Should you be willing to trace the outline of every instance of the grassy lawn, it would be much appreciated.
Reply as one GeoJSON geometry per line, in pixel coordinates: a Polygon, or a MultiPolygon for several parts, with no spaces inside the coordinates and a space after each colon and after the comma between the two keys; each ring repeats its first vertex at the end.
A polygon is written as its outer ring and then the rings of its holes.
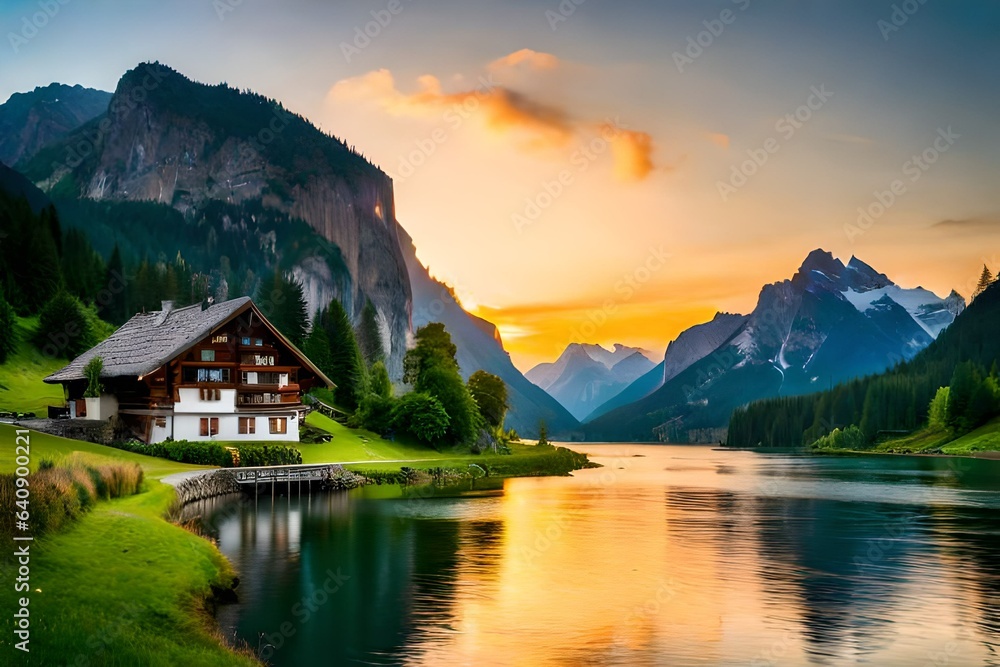
{"type": "Polygon", "coordinates": [[[969,455],[976,452],[991,451],[1000,451],[1000,418],[994,420],[975,430],[956,439],[945,431],[926,428],[904,437],[890,440],[880,444],[875,451],[902,453],[940,453],[954,455],[969,455]]]}
{"type": "Polygon", "coordinates": [[[304,463],[319,463],[345,461],[362,461],[432,459],[445,459],[453,456],[418,444],[399,441],[389,441],[371,432],[350,429],[318,412],[311,412],[306,419],[307,424],[328,432],[333,436],[330,442],[317,444],[292,443],[301,451],[304,463]]]}
{"type": "MultiPolygon", "coordinates": [[[[212,585],[230,581],[233,575],[230,565],[212,544],[160,518],[173,497],[173,489],[157,480],[167,474],[199,468],[33,432],[31,436],[33,466],[44,458],[59,460],[75,452],[93,463],[110,460],[139,462],[147,474],[142,494],[102,503],[68,530],[45,538],[32,546],[31,575],[31,659],[18,662],[24,655],[12,647],[11,617],[5,616],[1,664],[144,665],[249,665],[258,664],[225,648],[214,634],[212,619],[201,606],[212,585]]],[[[0,469],[6,473],[13,469],[14,428],[0,424],[0,469]]]]}
{"type": "Polygon", "coordinates": [[[37,318],[18,318],[19,345],[16,353],[0,366],[0,410],[27,412],[34,412],[40,416],[45,416],[47,405],[63,405],[63,392],[61,386],[43,384],[42,379],[66,365],[66,360],[48,358],[39,353],[28,341],[37,325],[37,318]]]}

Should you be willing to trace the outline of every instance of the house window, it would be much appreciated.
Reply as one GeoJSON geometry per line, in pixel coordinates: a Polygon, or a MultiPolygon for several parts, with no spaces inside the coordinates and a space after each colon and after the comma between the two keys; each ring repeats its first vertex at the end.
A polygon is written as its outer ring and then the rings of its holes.
{"type": "Polygon", "coordinates": [[[263,343],[262,339],[258,338],[257,337],[254,341],[254,345],[260,347],[264,344],[263,343]]]}
{"type": "Polygon", "coordinates": [[[239,434],[255,434],[256,417],[239,417],[239,434]]]}
{"type": "Polygon", "coordinates": [[[201,352],[201,361],[206,362],[214,362],[216,359],[215,350],[211,349],[202,349],[201,352]]]}
{"type": "Polygon", "coordinates": [[[201,388],[200,391],[200,397],[202,401],[216,401],[221,400],[221,390],[213,388],[201,388]]]}
{"type": "Polygon", "coordinates": [[[155,426],[158,428],[166,428],[166,418],[164,417],[158,417],[156,418],[155,419],[155,426]]]}
{"type": "Polygon", "coordinates": [[[189,368],[184,368],[183,381],[188,382],[195,381],[201,383],[207,382],[230,383],[230,369],[226,368],[216,368],[212,369],[204,368],[193,369],[189,368]]]}
{"type": "Polygon", "coordinates": [[[251,338],[249,337],[243,337],[241,340],[241,344],[245,346],[249,346],[251,343],[251,338]]]}
{"type": "Polygon", "coordinates": [[[283,417],[277,418],[273,417],[269,419],[269,429],[271,434],[283,434],[287,433],[287,419],[283,417]]]}
{"type": "Polygon", "coordinates": [[[218,434],[219,424],[218,418],[200,418],[200,436],[214,436],[218,434]]]}

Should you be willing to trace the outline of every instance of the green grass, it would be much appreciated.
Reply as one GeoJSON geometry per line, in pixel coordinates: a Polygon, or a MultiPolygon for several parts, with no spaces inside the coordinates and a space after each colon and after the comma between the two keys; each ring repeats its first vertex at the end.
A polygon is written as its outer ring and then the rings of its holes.
{"type": "Polygon", "coordinates": [[[4,364],[0,365],[0,410],[27,412],[34,412],[38,415],[45,417],[47,405],[62,405],[64,401],[62,386],[43,384],[42,379],[65,366],[68,362],[63,359],[54,359],[43,356],[29,341],[37,325],[37,317],[33,318],[18,318],[18,332],[19,342],[17,350],[4,364]]]}
{"type": "Polygon", "coordinates": [[[941,453],[951,455],[970,455],[976,452],[993,451],[1000,451],[1000,417],[971,432],[960,437],[955,438],[945,430],[926,428],[904,437],[892,439],[879,444],[874,451],[898,453],[941,453]]]}
{"type": "MultiPolygon", "coordinates": [[[[58,461],[74,453],[90,462],[135,461],[143,466],[146,477],[142,494],[102,503],[65,532],[50,536],[32,545],[31,576],[31,661],[17,662],[23,655],[12,647],[11,617],[5,616],[3,637],[0,641],[4,664],[175,665],[252,665],[257,663],[226,648],[215,634],[212,620],[202,605],[214,585],[226,585],[234,576],[230,565],[211,543],[163,520],[162,515],[174,497],[174,490],[158,480],[167,474],[200,468],[95,445],[31,432],[31,455],[33,467],[44,457],[58,461]]],[[[14,428],[0,424],[0,470],[13,470],[14,428]]]]}
{"type": "Polygon", "coordinates": [[[307,424],[326,431],[332,435],[331,442],[314,444],[292,443],[301,451],[304,463],[317,463],[351,461],[406,460],[425,459],[445,459],[455,455],[438,451],[419,444],[401,441],[389,441],[371,432],[346,427],[318,412],[311,412],[306,419],[307,424]]]}

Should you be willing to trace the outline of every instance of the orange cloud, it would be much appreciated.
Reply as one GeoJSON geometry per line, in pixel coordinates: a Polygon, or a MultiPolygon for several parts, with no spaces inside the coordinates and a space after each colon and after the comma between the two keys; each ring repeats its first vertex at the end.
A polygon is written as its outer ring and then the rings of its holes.
{"type": "Polygon", "coordinates": [[[652,138],[647,132],[627,130],[619,130],[611,141],[611,147],[614,160],[614,171],[616,178],[622,181],[633,182],[644,180],[655,168],[652,158],[654,146],[652,138]]]}
{"type": "Polygon", "coordinates": [[[730,145],[730,137],[723,133],[709,133],[708,137],[711,142],[722,149],[728,149],[730,145]]]}
{"type": "Polygon", "coordinates": [[[515,67],[519,65],[525,64],[534,69],[554,69],[559,66],[560,62],[558,58],[551,54],[532,50],[532,49],[525,48],[493,61],[489,66],[490,69],[498,69],[506,67],[515,67]]]}
{"type": "Polygon", "coordinates": [[[523,65],[533,69],[555,69],[559,64],[559,59],[550,54],[523,49],[489,63],[488,74],[479,78],[479,87],[453,92],[445,92],[440,80],[431,74],[418,77],[418,91],[411,93],[401,92],[390,70],[382,69],[337,82],[328,95],[334,101],[373,102],[389,115],[424,118],[444,118],[447,122],[476,115],[483,126],[492,132],[503,135],[514,134],[520,148],[531,150],[564,148],[575,137],[592,138],[596,129],[609,141],[614,162],[614,175],[624,183],[644,180],[656,167],[653,160],[654,142],[649,133],[587,122],[575,118],[565,106],[543,101],[527,94],[499,84],[493,77],[498,69],[523,65]]]}

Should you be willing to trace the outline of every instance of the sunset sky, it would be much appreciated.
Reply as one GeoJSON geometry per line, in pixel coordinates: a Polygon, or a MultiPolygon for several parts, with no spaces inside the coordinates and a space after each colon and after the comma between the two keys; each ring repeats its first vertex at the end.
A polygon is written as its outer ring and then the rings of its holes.
{"type": "Polygon", "coordinates": [[[1000,269],[1000,196],[996,169],[1000,147],[1000,40],[996,38],[1000,4],[988,2],[729,0],[717,2],[615,2],[596,0],[560,2],[240,0],[131,1],[75,0],[64,5],[30,39],[11,39],[40,8],[37,2],[4,2],[0,11],[0,98],[55,81],[113,90],[120,75],[141,61],[158,60],[199,81],[228,83],[272,96],[354,146],[394,177],[397,215],[434,275],[454,285],[467,308],[496,323],[521,370],[554,358],[574,338],[609,345],[618,341],[661,351],[680,331],[721,311],[749,312],[762,284],[790,277],[809,251],[820,246],[847,261],[854,253],[905,287],[922,285],[944,296],[953,288],[968,296],[984,262],[1000,269]],[[859,207],[876,213],[859,225],[859,207]]]}

